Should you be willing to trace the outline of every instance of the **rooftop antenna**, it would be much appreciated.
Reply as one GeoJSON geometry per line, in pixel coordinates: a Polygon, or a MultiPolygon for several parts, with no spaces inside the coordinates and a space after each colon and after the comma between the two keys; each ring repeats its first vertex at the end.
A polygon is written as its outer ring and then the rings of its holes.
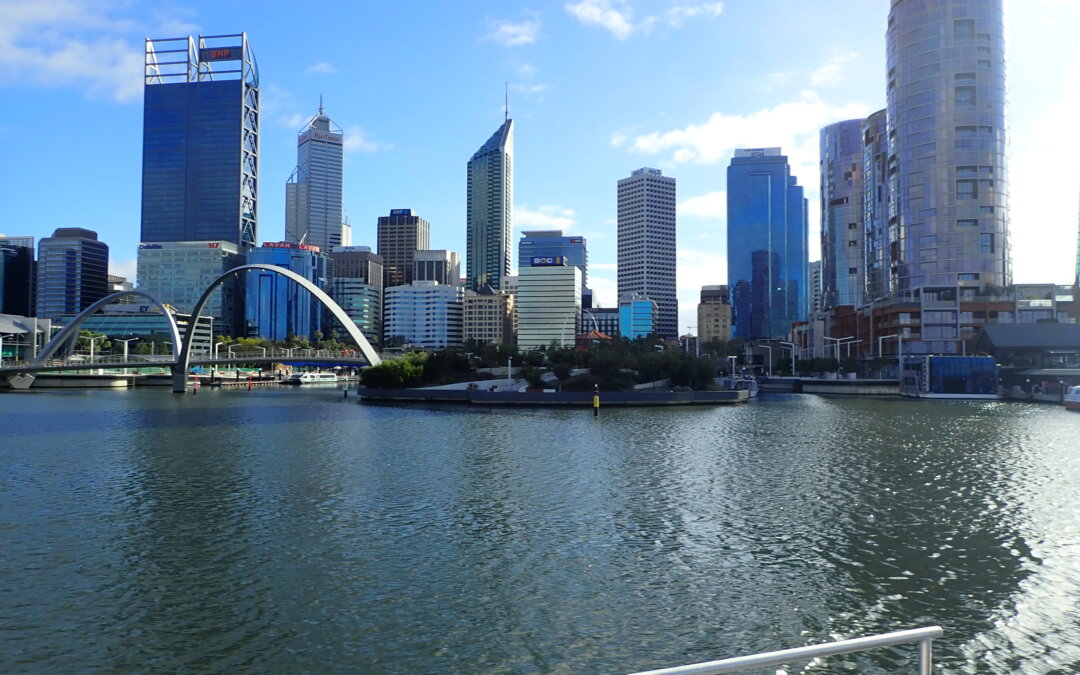
{"type": "Polygon", "coordinates": [[[508,121],[508,82],[504,82],[504,122],[508,121]]]}
{"type": "Polygon", "coordinates": [[[323,96],[320,92],[319,110],[319,114],[322,115],[324,110],[323,105],[323,96]]]}

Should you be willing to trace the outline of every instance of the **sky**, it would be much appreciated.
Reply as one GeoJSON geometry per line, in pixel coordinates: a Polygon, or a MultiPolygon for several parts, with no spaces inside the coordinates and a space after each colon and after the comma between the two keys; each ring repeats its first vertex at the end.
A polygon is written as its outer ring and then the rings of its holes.
{"type": "MultiPolygon", "coordinates": [[[[112,271],[134,279],[139,230],[144,39],[247,32],[260,72],[261,116],[258,235],[260,242],[284,238],[284,184],[296,164],[296,133],[324,99],[325,111],[345,132],[345,208],[353,227],[353,244],[375,247],[376,218],[394,208],[412,208],[431,223],[431,246],[465,253],[465,162],[502,122],[505,85],[515,126],[514,249],[521,230],[556,229],[588,238],[590,284],[601,307],[616,304],[616,182],[642,166],[654,167],[677,179],[677,278],[681,332],[692,326],[701,285],[726,283],[725,173],[735,148],[781,146],[810,201],[811,260],[819,258],[818,137],[821,126],[869,114],[885,107],[885,33],[889,0],[740,0],[398,1],[303,5],[281,2],[90,0],[0,0],[0,234],[42,238],[58,227],[87,227],[110,245],[112,271]]],[[[1071,283],[1075,272],[1080,181],[1080,135],[1074,132],[1080,101],[1080,3],[1076,0],[1005,0],[1010,126],[1010,192],[1015,283],[1071,283]]]]}

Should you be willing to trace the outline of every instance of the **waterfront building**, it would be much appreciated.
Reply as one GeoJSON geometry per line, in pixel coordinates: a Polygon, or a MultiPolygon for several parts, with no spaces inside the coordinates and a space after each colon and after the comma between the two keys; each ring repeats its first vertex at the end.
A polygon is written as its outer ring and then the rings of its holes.
{"type": "MultiPolygon", "coordinates": [[[[85,318],[80,326],[80,330],[88,330],[95,334],[103,334],[114,340],[139,338],[129,344],[129,355],[141,343],[153,344],[155,353],[162,354],[169,353],[172,348],[172,334],[162,310],[158,306],[136,303],[114,303],[103,306],[101,310],[85,318]]],[[[202,314],[193,333],[192,354],[212,354],[214,332],[212,316],[202,314]]],[[[185,335],[192,318],[189,313],[181,313],[169,305],[167,309],[176,322],[181,335],[185,335]]],[[[75,314],[61,316],[58,323],[64,327],[74,320],[75,314]]],[[[123,346],[116,343],[113,347],[113,354],[123,354],[123,346]]]]}
{"type": "MultiPolygon", "coordinates": [[[[245,273],[245,333],[247,337],[257,337],[278,341],[285,341],[291,336],[314,339],[316,331],[323,332],[323,307],[308,291],[281,275],[261,270],[250,270],[245,273]]],[[[248,264],[262,263],[286,268],[302,276],[322,289],[328,288],[328,258],[318,247],[290,242],[268,242],[248,253],[248,264]]]]}
{"type": "Polygon", "coordinates": [[[578,333],[587,334],[593,331],[612,337],[620,337],[620,316],[618,307],[605,308],[594,307],[590,308],[583,308],[582,313],[581,326],[578,333]]]}
{"type": "MultiPolygon", "coordinates": [[[[137,284],[139,289],[184,314],[193,312],[197,301],[213,281],[229,270],[243,264],[245,260],[238,245],[229,241],[173,241],[140,243],[137,252],[137,284]]],[[[211,294],[201,314],[213,318],[214,335],[243,335],[242,312],[243,305],[239,282],[234,276],[223,281],[218,290],[211,294]]]]}
{"type": "Polygon", "coordinates": [[[450,285],[457,285],[460,281],[460,255],[456,252],[445,250],[419,250],[414,253],[414,263],[413,280],[431,280],[441,284],[450,285]]]}
{"type": "Polygon", "coordinates": [[[496,289],[501,286],[502,278],[511,273],[511,238],[513,199],[513,175],[514,137],[513,120],[507,118],[491,137],[476,151],[467,164],[467,233],[466,274],[469,288],[475,291],[487,284],[496,289]]]}
{"type": "Polygon", "coordinates": [[[581,270],[560,257],[553,259],[545,256],[530,258],[529,265],[519,267],[518,292],[516,305],[518,314],[517,343],[523,349],[529,350],[547,347],[553,343],[563,347],[573,345],[581,311],[581,270]]]}
{"type": "Polygon", "coordinates": [[[319,112],[308,121],[298,135],[297,146],[297,165],[286,184],[285,241],[315,245],[328,252],[334,246],[348,245],[344,234],[342,198],[343,182],[343,131],[324,112],[320,102],[319,112]]]}
{"type": "Polygon", "coordinates": [[[852,119],[828,125],[820,130],[820,173],[822,309],[827,311],[838,305],[861,306],[865,301],[865,265],[864,150],[864,119],[852,119]]]}
{"type": "Polygon", "coordinates": [[[701,341],[720,340],[731,340],[731,309],[729,298],[728,285],[706,285],[701,288],[700,299],[697,309],[697,326],[698,336],[701,341]]]}
{"type": "Polygon", "coordinates": [[[863,158],[863,207],[865,300],[876,301],[889,297],[892,292],[890,284],[891,254],[895,229],[890,229],[889,224],[893,204],[890,190],[890,182],[888,174],[889,150],[888,146],[886,110],[880,110],[867,117],[863,126],[864,153],[863,158]]]}
{"type": "Polygon", "coordinates": [[[617,196],[617,267],[617,291],[620,298],[627,294],[640,294],[655,301],[658,308],[656,331],[661,337],[672,339],[678,338],[678,306],[676,294],[676,181],[674,177],[663,176],[662,171],[646,167],[632,171],[631,176],[618,181],[617,196]]]}
{"type": "Polygon", "coordinates": [[[374,344],[380,344],[382,335],[383,271],[383,259],[365,246],[337,246],[329,253],[333,277],[330,283],[329,294],[353,320],[368,340],[374,344]]]}
{"type": "Polygon", "coordinates": [[[657,302],[638,294],[626,294],[619,298],[619,335],[631,340],[647,337],[656,332],[656,324],[658,312],[657,302]]]}
{"type": "Polygon", "coordinates": [[[810,315],[821,313],[823,308],[822,260],[809,262],[809,292],[808,311],[810,315]]]}
{"type": "Polygon", "coordinates": [[[463,342],[463,289],[458,286],[439,284],[433,281],[414,281],[408,284],[393,286],[385,289],[385,315],[384,346],[438,349],[461,346],[463,342]]]}
{"type": "Polygon", "coordinates": [[[7,314],[23,316],[34,315],[35,267],[34,244],[33,237],[0,237],[0,314],[7,314]]]}
{"type": "Polygon", "coordinates": [[[809,295],[807,287],[809,275],[807,201],[780,148],[737,149],[727,172],[727,217],[728,283],[733,311],[733,335],[736,340],[785,338],[793,323],[807,319],[809,295]]]}
{"type": "Polygon", "coordinates": [[[1004,41],[1003,0],[942,0],[933,4],[915,0],[892,0],[887,27],[887,111],[890,149],[889,166],[896,212],[888,221],[897,254],[890,264],[892,294],[907,298],[926,287],[984,289],[1001,288],[1011,284],[1007,157],[1007,110],[1004,41]]]}
{"type": "Polygon", "coordinates": [[[514,308],[514,296],[504,292],[496,291],[489,286],[485,286],[479,291],[465,290],[463,298],[463,339],[465,343],[473,342],[498,344],[512,344],[514,340],[513,326],[514,308]]]}
{"type": "Polygon", "coordinates": [[[52,333],[52,320],[8,313],[0,313],[0,360],[25,360],[34,358],[40,350],[48,341],[52,333]]]}
{"type": "Polygon", "coordinates": [[[410,283],[413,281],[414,265],[416,251],[430,249],[430,224],[424,219],[415,214],[412,209],[392,209],[388,216],[379,217],[377,228],[377,253],[383,258],[384,272],[383,288],[410,283]]]}
{"type": "Polygon", "coordinates": [[[582,276],[583,307],[591,306],[591,302],[586,303],[585,296],[592,294],[588,290],[588,256],[586,238],[581,236],[563,236],[562,230],[535,230],[522,232],[522,237],[518,243],[518,256],[519,266],[525,264],[533,257],[563,257],[572,265],[576,266],[580,269],[582,276]]]}
{"type": "Polygon", "coordinates": [[[146,40],[144,95],[141,242],[228,241],[242,248],[254,246],[257,240],[257,208],[259,152],[259,86],[257,65],[246,34],[146,40]]]}
{"type": "Polygon", "coordinates": [[[105,243],[98,240],[96,232],[82,228],[57,228],[52,237],[41,238],[38,245],[38,265],[36,285],[36,316],[44,318],[56,318],[65,314],[78,313],[106,295],[108,291],[107,277],[108,273],[109,247],[105,243]]]}

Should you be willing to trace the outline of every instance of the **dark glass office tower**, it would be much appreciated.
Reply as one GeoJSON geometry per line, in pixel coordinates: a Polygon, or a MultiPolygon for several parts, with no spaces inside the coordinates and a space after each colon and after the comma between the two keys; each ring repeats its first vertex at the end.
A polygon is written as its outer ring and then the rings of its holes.
{"type": "Polygon", "coordinates": [[[865,302],[864,155],[864,119],[854,119],[835,123],[822,128],[820,134],[821,245],[823,296],[822,301],[825,311],[843,305],[860,306],[865,302]]]}
{"type": "Polygon", "coordinates": [[[792,323],[807,319],[809,267],[808,258],[808,206],[803,189],[792,174],[786,157],[775,148],[737,149],[727,172],[728,283],[732,296],[734,338],[738,340],[781,338],[789,333],[792,323]]]}
{"type": "Polygon", "coordinates": [[[35,263],[32,237],[13,237],[11,238],[0,238],[0,314],[10,314],[24,316],[34,316],[34,278],[35,263]]]}
{"type": "Polygon", "coordinates": [[[259,86],[257,66],[246,34],[146,40],[141,242],[153,242],[225,240],[248,248],[256,243],[259,127],[259,86]]]}
{"type": "Polygon", "coordinates": [[[37,317],[56,319],[65,314],[76,314],[108,294],[108,270],[109,248],[105,243],[98,240],[96,232],[81,228],[58,228],[51,237],[42,238],[38,243],[37,317]]]}
{"type": "Polygon", "coordinates": [[[564,236],[561,230],[522,231],[522,237],[518,243],[518,267],[531,266],[531,257],[553,257],[560,256],[566,258],[568,263],[576,266],[581,270],[582,280],[582,293],[585,294],[587,286],[588,259],[587,244],[585,237],[579,236],[564,236]]]}
{"type": "Polygon", "coordinates": [[[514,143],[513,120],[507,119],[467,162],[467,245],[466,274],[469,288],[478,291],[486,285],[496,288],[501,288],[503,278],[511,272],[511,231],[513,200],[513,149],[514,143]]]}
{"type": "Polygon", "coordinates": [[[905,297],[924,287],[969,287],[972,298],[979,288],[1000,287],[1011,284],[1008,201],[1006,94],[1003,13],[1003,0],[892,0],[887,32],[887,108],[890,150],[889,167],[897,210],[888,223],[897,254],[889,269],[895,296],[905,297]]]}

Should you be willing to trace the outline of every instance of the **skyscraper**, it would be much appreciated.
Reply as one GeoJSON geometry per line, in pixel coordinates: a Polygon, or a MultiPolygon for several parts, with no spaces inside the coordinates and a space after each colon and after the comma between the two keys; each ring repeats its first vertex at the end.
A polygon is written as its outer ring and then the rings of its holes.
{"type": "Polygon", "coordinates": [[[200,241],[226,241],[248,248],[256,243],[259,129],[259,83],[257,66],[245,33],[233,35],[147,40],[145,60],[141,242],[200,241]]]}
{"type": "Polygon", "coordinates": [[[865,277],[864,138],[863,134],[865,119],[854,119],[835,123],[822,128],[820,132],[820,167],[821,241],[823,297],[822,301],[826,311],[841,305],[861,306],[865,300],[865,277]]]}
{"type": "Polygon", "coordinates": [[[532,257],[564,257],[569,264],[577,266],[581,272],[583,301],[588,283],[588,256],[586,239],[581,236],[563,236],[562,230],[545,230],[541,231],[522,231],[522,237],[518,243],[518,267],[529,265],[532,257]]]}
{"type": "Polygon", "coordinates": [[[736,150],[727,172],[727,218],[728,284],[732,300],[734,338],[738,340],[782,338],[787,335],[793,322],[806,319],[808,302],[808,208],[803,189],[791,173],[787,159],[778,147],[736,150]]]}
{"type": "Polygon", "coordinates": [[[343,131],[324,113],[320,104],[319,111],[305,126],[298,136],[297,166],[286,185],[285,241],[319,246],[323,251],[346,243],[342,239],[343,227],[342,193],[343,175],[343,131]]]}
{"type": "Polygon", "coordinates": [[[656,331],[660,336],[673,339],[678,337],[678,306],[676,296],[676,181],[674,177],[665,177],[660,170],[646,167],[632,171],[631,177],[618,180],[617,195],[617,291],[620,298],[627,294],[638,294],[656,302],[658,309],[656,331]]]}
{"type": "Polygon", "coordinates": [[[37,317],[54,319],[66,314],[76,314],[108,294],[108,270],[109,248],[105,243],[98,240],[96,232],[81,228],[58,228],[51,237],[42,238],[38,243],[37,317]]]}
{"type": "MultiPolygon", "coordinates": [[[[246,336],[282,341],[293,335],[311,339],[316,331],[323,331],[323,305],[315,300],[310,292],[283,276],[264,270],[250,270],[245,273],[245,310],[246,336]]],[[[299,274],[323,290],[328,286],[327,256],[314,246],[287,242],[268,242],[248,253],[248,264],[257,263],[279,266],[299,274]]]]}
{"type": "Polygon", "coordinates": [[[1003,0],[941,0],[930,4],[921,0],[892,0],[887,29],[887,110],[890,148],[889,167],[897,213],[889,219],[889,229],[895,231],[896,257],[890,261],[893,293],[900,297],[908,297],[922,287],[976,287],[960,293],[974,298],[977,289],[1011,284],[1008,201],[1007,140],[1003,0]]]}
{"type": "Polygon", "coordinates": [[[889,224],[892,199],[889,189],[887,128],[886,111],[880,110],[867,117],[863,125],[864,149],[863,163],[864,213],[863,218],[865,249],[864,262],[866,299],[870,301],[884,299],[890,295],[890,231],[889,224]]]}
{"type": "Polygon", "coordinates": [[[511,270],[511,235],[513,200],[513,120],[508,118],[469,160],[467,166],[467,249],[466,272],[469,287],[475,291],[488,284],[494,289],[500,288],[503,277],[509,275],[511,270]]]}
{"type": "Polygon", "coordinates": [[[383,260],[366,246],[340,246],[333,249],[328,256],[332,262],[333,278],[330,283],[330,295],[338,303],[372,344],[381,344],[383,291],[383,260]]]}
{"type": "Polygon", "coordinates": [[[34,316],[34,275],[35,263],[33,237],[0,237],[0,314],[9,314],[27,316],[34,316]]]}
{"type": "MultiPolygon", "coordinates": [[[[229,270],[243,263],[244,258],[237,244],[226,241],[140,243],[137,254],[137,276],[138,288],[183,313],[191,313],[202,294],[211,282],[229,270]]],[[[243,300],[236,277],[229,277],[209,298],[201,313],[212,318],[213,335],[241,335],[243,300]]]]}
{"type": "Polygon", "coordinates": [[[460,256],[457,252],[445,250],[417,250],[414,255],[413,280],[428,280],[435,281],[440,284],[456,286],[460,284],[460,256]]]}
{"type": "Polygon", "coordinates": [[[382,257],[384,266],[384,288],[411,283],[413,279],[415,255],[416,251],[430,249],[430,224],[424,219],[416,215],[412,209],[392,209],[388,216],[378,217],[377,232],[377,254],[382,257]]]}

